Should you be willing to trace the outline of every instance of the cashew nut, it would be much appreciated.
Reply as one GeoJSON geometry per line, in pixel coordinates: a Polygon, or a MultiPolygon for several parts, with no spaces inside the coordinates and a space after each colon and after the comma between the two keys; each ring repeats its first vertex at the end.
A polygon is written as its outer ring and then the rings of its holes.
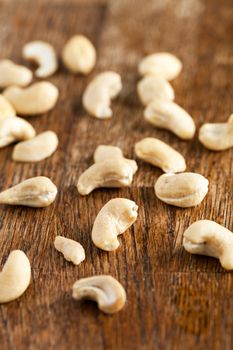
{"type": "Polygon", "coordinates": [[[54,243],[55,248],[64,255],[64,257],[67,261],[71,261],[74,265],[78,265],[83,261],[85,260],[85,253],[84,249],[81,244],[71,239],[66,238],[61,236],[56,236],[54,243]]]}
{"type": "Polygon", "coordinates": [[[195,124],[191,116],[182,108],[174,102],[163,99],[156,98],[144,109],[144,115],[145,119],[156,127],[169,130],[182,139],[187,140],[193,138],[195,131],[195,124]]]}
{"type": "Polygon", "coordinates": [[[13,106],[18,114],[25,115],[33,115],[45,113],[52,109],[55,105],[57,101],[58,97],[58,88],[49,82],[39,82],[35,83],[29,87],[24,89],[14,86],[10,87],[5,90],[3,94],[13,106]]]}
{"type": "Polygon", "coordinates": [[[39,177],[34,177],[26,180],[0,193],[0,204],[20,205],[32,207],[46,207],[53,203],[57,194],[57,188],[49,178],[41,176],[37,176],[39,177]]]}
{"type": "Polygon", "coordinates": [[[115,198],[107,202],[102,208],[95,219],[92,231],[92,240],[95,245],[99,248],[106,251],[111,251],[116,250],[119,246],[119,242],[117,236],[123,233],[136,221],[138,213],[137,214],[138,207],[135,202],[124,198],[115,198]]]}
{"type": "Polygon", "coordinates": [[[17,115],[13,107],[3,95],[0,95],[0,122],[4,119],[10,117],[17,115]]]}
{"type": "Polygon", "coordinates": [[[6,303],[14,300],[18,298],[25,292],[28,287],[30,283],[31,275],[31,268],[30,263],[27,257],[23,251],[19,250],[13,250],[10,254],[0,274],[0,303],[6,303]]]}
{"type": "Polygon", "coordinates": [[[186,251],[193,254],[205,255],[213,257],[218,258],[223,268],[229,270],[233,270],[233,233],[229,230],[213,221],[207,220],[201,220],[195,222],[184,232],[183,245],[186,251]]]}
{"type": "Polygon", "coordinates": [[[171,147],[158,139],[154,138],[148,138],[143,139],[135,144],[135,152],[137,157],[153,165],[160,168],[165,172],[170,173],[183,172],[186,168],[186,163],[184,158],[181,154],[171,147]]]}
{"type": "Polygon", "coordinates": [[[175,95],[172,87],[169,82],[162,77],[161,76],[151,75],[147,75],[149,76],[145,76],[142,80],[138,82],[137,87],[137,91],[140,99],[143,105],[148,105],[155,97],[170,100],[174,100],[175,95]]]}
{"type": "Polygon", "coordinates": [[[36,133],[34,129],[31,125],[31,124],[21,118],[13,116],[13,117],[0,120],[0,148],[4,147],[16,141],[22,140],[26,140],[30,139],[34,137],[36,133]]]}
{"type": "Polygon", "coordinates": [[[157,53],[151,54],[143,58],[139,64],[138,70],[140,75],[156,75],[161,76],[165,79],[168,80],[172,80],[176,78],[180,73],[182,69],[182,62],[175,56],[169,53],[163,52],[159,53],[157,53]]]}
{"type": "Polygon", "coordinates": [[[102,119],[110,118],[112,115],[112,111],[110,107],[111,99],[115,98],[118,95],[122,88],[121,78],[119,74],[114,72],[108,71],[103,73],[98,74],[89,84],[86,88],[84,92],[82,100],[84,108],[86,109],[89,114],[97,118],[102,119]]]}
{"type": "Polygon", "coordinates": [[[115,313],[119,311],[124,307],[126,300],[126,293],[123,287],[116,279],[111,276],[107,275],[98,275],[90,277],[81,279],[75,282],[73,286],[73,298],[77,300],[87,299],[92,300],[97,302],[99,309],[105,313],[110,314],[115,313]]]}
{"type": "Polygon", "coordinates": [[[38,135],[30,140],[18,143],[14,148],[12,157],[14,161],[29,162],[36,162],[45,159],[50,156],[56,151],[58,144],[58,138],[56,134],[52,131],[47,131],[38,135]]]}
{"type": "Polygon", "coordinates": [[[94,67],[96,63],[96,52],[95,48],[91,42],[88,38],[82,35],[75,35],[69,39],[64,48],[62,54],[63,61],[65,65],[71,72],[76,73],[89,74],[94,67]]]}
{"type": "Polygon", "coordinates": [[[124,187],[129,186],[132,182],[133,176],[137,170],[137,166],[136,161],[124,158],[120,149],[116,147],[108,146],[99,146],[96,151],[94,157],[96,163],[91,166],[79,177],[77,185],[78,192],[82,195],[86,195],[92,192],[94,189],[102,187],[124,187]],[[104,160],[104,153],[106,157],[104,160]],[[107,152],[109,154],[107,157],[107,152]]]}
{"type": "Polygon", "coordinates": [[[29,85],[32,80],[32,72],[27,68],[21,65],[18,65],[9,60],[0,60],[0,88],[5,88],[14,85],[23,87],[29,85]]]}
{"type": "Polygon", "coordinates": [[[186,172],[188,173],[172,174],[164,174],[159,177],[155,184],[155,193],[157,197],[165,203],[184,208],[189,207],[195,206],[201,203],[208,191],[208,180],[200,174],[186,172]]]}
{"type": "Polygon", "coordinates": [[[38,64],[39,68],[35,71],[35,75],[40,78],[43,78],[51,76],[57,70],[58,66],[58,64],[56,54],[54,48],[49,43],[42,41],[34,41],[26,44],[23,48],[23,56],[25,59],[34,61],[38,64]]]}
{"type": "Polygon", "coordinates": [[[207,123],[203,125],[202,126],[199,131],[199,139],[202,144],[207,148],[211,150],[218,151],[220,151],[228,149],[232,147],[233,147],[233,114],[232,114],[226,123],[207,123]]]}

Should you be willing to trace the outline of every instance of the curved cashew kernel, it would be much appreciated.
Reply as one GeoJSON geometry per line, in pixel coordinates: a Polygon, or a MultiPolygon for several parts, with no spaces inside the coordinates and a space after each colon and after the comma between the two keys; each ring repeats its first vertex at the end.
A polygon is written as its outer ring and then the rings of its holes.
{"type": "Polygon", "coordinates": [[[135,152],[137,157],[153,165],[160,168],[165,172],[170,173],[182,172],[186,169],[186,165],[184,157],[178,152],[174,149],[165,143],[155,138],[151,138],[147,137],[135,144],[135,152]]]}
{"type": "Polygon", "coordinates": [[[163,52],[159,53],[157,53],[151,54],[143,58],[139,64],[138,70],[140,75],[157,75],[161,76],[165,79],[168,80],[172,80],[176,78],[180,73],[182,69],[182,62],[175,56],[169,53],[163,52]]]}
{"type": "Polygon", "coordinates": [[[97,247],[106,251],[111,251],[116,250],[119,246],[119,242],[117,236],[123,233],[136,221],[138,213],[137,214],[138,207],[135,202],[124,198],[116,198],[107,202],[102,208],[99,212],[94,222],[92,233],[92,241],[97,247]]]}
{"type": "Polygon", "coordinates": [[[10,117],[17,115],[13,107],[3,95],[0,95],[0,122],[4,119],[10,117]]]}
{"type": "Polygon", "coordinates": [[[147,105],[151,102],[152,102],[154,98],[162,98],[166,100],[174,100],[175,94],[174,95],[174,90],[168,81],[163,78],[164,77],[152,75],[147,75],[149,76],[145,76],[142,80],[138,82],[137,87],[137,91],[140,99],[143,105],[147,105]]]}
{"type": "Polygon", "coordinates": [[[233,233],[229,230],[213,221],[207,220],[202,220],[194,222],[184,233],[183,244],[186,251],[190,253],[195,254],[205,255],[213,257],[218,258],[223,268],[229,270],[233,270],[233,233]]]}
{"type": "Polygon", "coordinates": [[[155,184],[155,193],[158,198],[165,203],[184,208],[188,207],[192,207],[200,204],[206,195],[208,191],[208,180],[200,174],[186,172],[188,173],[172,174],[164,174],[159,177],[155,184]]]}
{"type": "Polygon", "coordinates": [[[74,265],[78,265],[83,261],[85,260],[85,253],[84,249],[81,244],[71,239],[66,238],[61,236],[56,236],[54,243],[55,248],[64,255],[64,257],[67,261],[71,261],[74,265]]]}
{"type": "Polygon", "coordinates": [[[106,71],[97,75],[88,85],[85,90],[82,99],[84,108],[86,109],[89,114],[97,118],[102,119],[110,118],[112,115],[112,111],[110,107],[111,99],[115,98],[118,95],[122,88],[121,78],[119,74],[110,71],[106,71]]]}
{"type": "Polygon", "coordinates": [[[96,52],[95,48],[91,42],[88,38],[82,35],[75,35],[69,39],[64,48],[62,53],[62,57],[64,64],[71,72],[76,73],[89,74],[94,67],[96,63],[96,52]]]}
{"type": "Polygon", "coordinates": [[[195,124],[191,116],[181,107],[175,103],[167,100],[156,98],[146,107],[144,111],[144,115],[145,119],[156,127],[169,130],[182,139],[187,140],[193,138],[195,131],[195,124]]]}
{"type": "Polygon", "coordinates": [[[230,148],[233,147],[233,114],[232,114],[226,123],[209,123],[203,124],[199,131],[199,139],[202,144],[207,148],[211,150],[218,151],[225,150],[230,148]]]}
{"type": "Polygon", "coordinates": [[[35,162],[40,161],[49,157],[56,151],[58,144],[58,138],[56,134],[52,131],[47,131],[38,135],[30,140],[18,143],[14,148],[12,157],[14,161],[29,162],[35,162]]]}
{"type": "Polygon", "coordinates": [[[25,59],[35,61],[39,66],[39,68],[35,71],[35,75],[40,78],[43,78],[51,76],[57,70],[58,66],[56,54],[54,49],[53,46],[46,42],[42,41],[34,41],[27,43],[23,48],[23,56],[25,59]]]}
{"type": "Polygon", "coordinates": [[[10,254],[0,274],[0,303],[6,303],[16,299],[22,295],[26,290],[30,284],[31,274],[31,268],[30,263],[27,257],[23,251],[19,250],[13,250],[10,254]]]}
{"type": "Polygon", "coordinates": [[[4,147],[16,141],[22,140],[26,140],[30,139],[34,137],[36,133],[34,129],[31,125],[31,124],[21,118],[13,116],[13,117],[8,118],[1,120],[0,121],[0,148],[4,147]]]}
{"type": "Polygon", "coordinates": [[[0,193],[0,204],[20,205],[32,207],[46,207],[53,203],[57,194],[57,188],[49,178],[41,176],[37,176],[39,177],[34,177],[26,180],[0,193]]]}
{"type": "Polygon", "coordinates": [[[21,65],[18,65],[9,60],[0,60],[0,88],[6,88],[13,85],[19,86],[23,87],[29,85],[32,80],[32,72],[27,68],[21,65]]]}
{"type": "Polygon", "coordinates": [[[77,300],[88,299],[96,301],[99,309],[105,313],[110,314],[115,313],[119,311],[124,307],[126,300],[126,293],[122,285],[114,278],[108,275],[99,275],[95,276],[81,279],[75,282],[73,286],[73,298],[77,300]]]}
{"type": "Polygon", "coordinates": [[[29,87],[24,89],[17,87],[12,86],[5,90],[3,94],[9,101],[13,106],[18,114],[25,115],[33,115],[45,113],[52,109],[55,105],[57,101],[59,93],[57,87],[49,82],[39,82],[35,83],[29,87]]]}

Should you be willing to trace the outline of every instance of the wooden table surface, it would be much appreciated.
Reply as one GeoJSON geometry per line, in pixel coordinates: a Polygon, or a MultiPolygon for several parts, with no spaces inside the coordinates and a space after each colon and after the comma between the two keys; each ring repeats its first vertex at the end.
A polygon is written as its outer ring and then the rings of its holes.
{"type": "Polygon", "coordinates": [[[47,160],[30,164],[16,163],[11,160],[13,146],[0,150],[0,191],[29,177],[43,175],[50,177],[60,190],[54,205],[44,209],[0,206],[0,263],[2,267],[10,251],[17,248],[25,251],[32,263],[32,279],[30,287],[20,299],[0,307],[0,349],[57,349],[82,350],[121,349],[134,350],[157,349],[233,349],[233,273],[224,271],[216,259],[192,255],[185,252],[182,246],[182,234],[189,225],[199,219],[211,219],[233,230],[233,150],[216,153],[207,150],[195,139],[185,143],[169,132],[156,129],[143,120],[143,110],[136,93],[136,84],[138,80],[137,65],[142,56],[157,51],[167,51],[175,54],[183,60],[184,68],[181,74],[172,84],[175,89],[176,101],[192,114],[198,129],[204,122],[225,121],[232,111],[232,69],[233,61],[232,32],[233,9],[231,0],[103,0],[53,0],[0,0],[0,58],[10,58],[17,62],[27,64],[22,58],[22,46],[33,39],[45,40],[53,44],[59,54],[67,39],[73,34],[83,33],[93,41],[98,53],[98,62],[93,72],[87,77],[70,75],[61,64],[58,72],[48,80],[58,86],[60,94],[56,107],[46,115],[29,118],[38,133],[50,129],[58,134],[60,142],[58,151],[47,160]],[[127,157],[135,158],[134,143],[146,136],[158,137],[178,149],[186,158],[187,170],[204,174],[210,181],[209,194],[197,208],[181,209],[166,205],[155,197],[153,187],[161,171],[138,160],[139,169],[130,188],[120,189],[97,190],[84,198],[78,194],[75,184],[79,176],[93,161],[93,152],[99,144],[110,144],[120,146],[127,157]],[[94,219],[102,206],[113,197],[124,197],[134,200],[139,206],[139,217],[135,224],[120,239],[120,247],[117,251],[109,253],[97,249],[92,243],[90,235],[94,219]],[[71,296],[71,287],[76,279],[103,273],[110,274],[118,279],[126,289],[128,299],[124,310],[112,316],[107,316],[99,311],[93,302],[75,302],[71,296]],[[123,81],[123,91],[113,103],[113,116],[111,120],[100,121],[88,116],[81,106],[81,96],[85,86],[97,73],[104,70],[114,70],[121,74],[123,81]],[[77,240],[83,245],[86,251],[86,260],[77,268],[66,261],[53,247],[54,237],[59,234],[77,240]]]}

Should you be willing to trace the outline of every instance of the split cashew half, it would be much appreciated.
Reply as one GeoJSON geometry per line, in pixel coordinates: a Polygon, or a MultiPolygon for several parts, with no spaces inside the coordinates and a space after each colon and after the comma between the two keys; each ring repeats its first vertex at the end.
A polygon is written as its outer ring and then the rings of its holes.
{"type": "Polygon", "coordinates": [[[4,96],[0,94],[0,123],[3,119],[11,117],[16,115],[16,113],[13,107],[4,96]]]}
{"type": "Polygon", "coordinates": [[[0,60],[0,88],[6,88],[12,86],[12,85],[24,87],[31,83],[32,79],[32,72],[27,68],[21,65],[18,65],[9,60],[0,60]]]}
{"type": "Polygon", "coordinates": [[[117,236],[123,233],[136,221],[138,213],[138,207],[135,202],[124,198],[114,198],[107,202],[102,208],[95,219],[92,231],[92,240],[95,245],[99,248],[106,251],[111,251],[116,250],[119,246],[119,242],[117,236]]]}
{"type": "Polygon", "coordinates": [[[107,275],[99,275],[95,276],[81,279],[75,282],[73,286],[73,298],[77,300],[87,299],[92,300],[97,302],[99,309],[105,313],[110,314],[115,313],[119,311],[124,307],[126,300],[126,293],[123,287],[116,279],[111,276],[107,275]]]}
{"type": "Polygon", "coordinates": [[[81,244],[71,239],[66,238],[61,236],[56,236],[54,243],[55,248],[64,255],[64,257],[67,261],[71,261],[74,265],[78,265],[83,261],[85,260],[85,253],[84,249],[81,244]]]}
{"type": "Polygon", "coordinates": [[[229,270],[233,270],[233,233],[229,230],[213,221],[207,220],[201,220],[195,222],[184,232],[183,245],[186,251],[193,254],[205,255],[213,257],[218,258],[223,268],[229,270]]]}
{"type": "Polygon", "coordinates": [[[27,257],[23,251],[19,250],[13,250],[10,254],[0,274],[0,303],[6,303],[14,300],[18,298],[25,292],[28,287],[30,283],[31,275],[31,268],[30,263],[27,257]]]}

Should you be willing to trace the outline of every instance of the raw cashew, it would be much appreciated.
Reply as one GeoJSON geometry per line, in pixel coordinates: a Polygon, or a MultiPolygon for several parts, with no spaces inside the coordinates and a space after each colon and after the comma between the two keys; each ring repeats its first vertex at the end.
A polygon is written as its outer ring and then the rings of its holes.
{"type": "Polygon", "coordinates": [[[32,72],[27,68],[23,66],[19,65],[16,64],[9,60],[0,60],[0,88],[5,88],[14,85],[23,87],[26,86],[31,83],[32,79],[32,72]]]}
{"type": "Polygon", "coordinates": [[[23,251],[19,250],[13,250],[10,254],[0,274],[0,303],[6,303],[14,300],[18,298],[25,292],[28,287],[30,283],[31,275],[31,268],[30,263],[27,257],[23,251]]]}
{"type": "Polygon", "coordinates": [[[94,67],[96,63],[96,52],[95,48],[91,42],[88,38],[82,35],[75,35],[69,39],[64,48],[62,54],[63,61],[65,65],[71,72],[76,73],[89,74],[94,67]]]}
{"type": "Polygon", "coordinates": [[[233,270],[233,233],[229,230],[213,221],[207,220],[202,220],[194,222],[184,233],[183,244],[185,249],[190,253],[195,254],[205,255],[213,257],[218,258],[223,268],[229,270],[233,270]]]}
{"type": "Polygon", "coordinates": [[[182,62],[175,56],[169,53],[163,52],[159,53],[157,53],[151,54],[143,58],[140,63],[138,68],[140,76],[141,75],[157,75],[162,77],[167,80],[172,80],[176,78],[180,73],[182,69],[182,62]]]}
{"type": "Polygon", "coordinates": [[[34,129],[31,125],[31,124],[21,118],[13,116],[13,117],[0,120],[0,148],[4,147],[16,141],[22,140],[26,140],[30,139],[34,137],[36,133],[34,129]]]}
{"type": "Polygon", "coordinates": [[[20,205],[32,207],[46,207],[53,203],[57,194],[57,188],[49,178],[41,176],[37,176],[39,177],[34,177],[26,180],[0,193],[0,204],[20,205]]]}
{"type": "Polygon", "coordinates": [[[155,184],[155,193],[157,197],[165,203],[184,208],[188,207],[192,207],[200,204],[206,195],[208,191],[208,180],[200,174],[186,172],[188,173],[172,174],[164,174],[159,177],[155,184]]]}
{"type": "Polygon", "coordinates": [[[193,138],[195,131],[195,124],[192,118],[185,110],[175,103],[167,100],[156,98],[146,107],[144,111],[144,115],[145,119],[156,127],[169,130],[182,139],[187,140],[193,138]]]}
{"type": "Polygon", "coordinates": [[[49,82],[39,82],[35,83],[29,87],[24,89],[18,87],[12,86],[5,90],[3,94],[13,106],[18,114],[25,115],[33,115],[45,113],[52,109],[55,105],[57,101],[58,97],[58,91],[57,87],[49,82]]]}
{"type": "Polygon", "coordinates": [[[50,156],[56,151],[58,144],[58,138],[56,134],[52,131],[47,131],[38,135],[30,140],[18,143],[14,148],[12,157],[14,161],[29,162],[36,162],[45,159],[50,156]]]}
{"type": "Polygon", "coordinates": [[[122,88],[121,78],[119,74],[114,72],[108,71],[99,74],[91,81],[84,92],[82,100],[84,108],[86,109],[89,114],[97,118],[102,119],[110,118],[112,115],[112,111],[110,107],[111,99],[115,98],[118,95],[122,88]]]}
{"type": "Polygon", "coordinates": [[[148,138],[143,139],[135,144],[135,152],[138,158],[139,158],[157,167],[161,168],[164,172],[169,173],[183,172],[186,168],[186,163],[184,158],[181,154],[171,147],[158,139],[154,138],[148,138]]]}
{"type": "Polygon", "coordinates": [[[27,43],[23,48],[23,56],[25,59],[34,61],[38,64],[39,68],[35,71],[35,75],[40,78],[50,77],[53,73],[55,73],[58,67],[58,64],[56,54],[54,49],[53,46],[46,42],[42,41],[34,41],[27,43]]]}
{"type": "Polygon", "coordinates": [[[11,117],[16,115],[16,113],[13,107],[3,95],[0,95],[0,123],[3,119],[11,117]]]}
{"type": "Polygon", "coordinates": [[[95,276],[81,279],[75,282],[73,286],[73,298],[77,300],[88,299],[92,300],[97,302],[99,309],[105,313],[110,314],[115,313],[119,311],[124,307],[126,300],[126,294],[124,289],[122,285],[114,278],[108,275],[99,275],[95,276]]]}
{"type": "Polygon", "coordinates": [[[233,147],[233,114],[232,114],[226,123],[207,123],[203,125],[202,126],[199,131],[199,139],[202,144],[207,148],[211,150],[218,151],[220,151],[228,149],[232,147],[233,147]]]}
{"type": "Polygon", "coordinates": [[[61,236],[56,236],[54,243],[55,248],[64,255],[64,257],[67,261],[71,261],[74,265],[78,265],[83,261],[85,260],[85,253],[84,249],[81,244],[71,239],[66,238],[61,236]]]}
{"type": "Polygon", "coordinates": [[[142,80],[138,82],[137,87],[137,91],[140,99],[143,105],[147,105],[151,102],[152,102],[154,98],[162,98],[168,100],[174,100],[175,95],[172,87],[169,82],[162,77],[161,76],[151,75],[147,75],[149,76],[145,76],[142,80]]]}
{"type": "Polygon", "coordinates": [[[119,246],[119,242],[117,236],[123,233],[136,221],[138,213],[137,214],[138,207],[135,202],[124,198],[115,198],[107,202],[102,208],[95,219],[92,231],[92,241],[97,247],[106,251],[111,251],[116,250],[119,246]]]}

